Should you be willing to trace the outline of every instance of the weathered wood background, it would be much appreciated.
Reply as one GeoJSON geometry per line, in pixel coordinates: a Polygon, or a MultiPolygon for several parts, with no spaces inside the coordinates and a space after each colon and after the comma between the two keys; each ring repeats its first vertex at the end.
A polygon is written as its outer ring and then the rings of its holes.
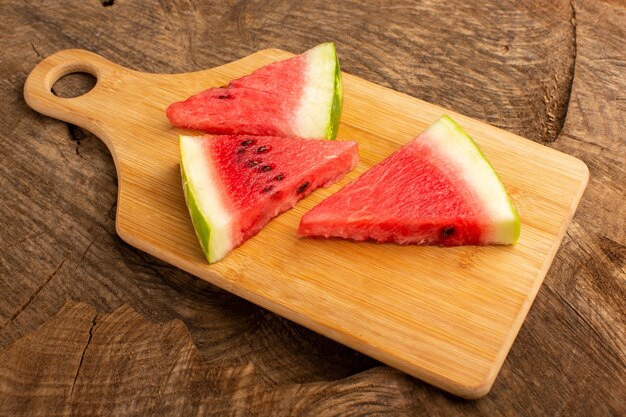
{"type": "MultiPolygon", "coordinates": [[[[302,415],[577,416],[626,415],[626,135],[626,4],[622,1],[492,1],[479,4],[465,1],[212,1],[39,1],[3,0],[0,4],[0,104],[0,415],[302,415]],[[65,48],[87,48],[125,66],[147,72],[185,72],[217,66],[270,46],[298,53],[327,39],[336,42],[343,70],[493,124],[582,159],[590,167],[591,179],[578,211],[526,321],[489,396],[477,401],[459,400],[203,282],[125,244],[115,234],[116,174],[108,149],[92,134],[29,110],[22,97],[24,78],[42,57],[65,48]]],[[[69,96],[85,89],[94,80],[71,75],[55,85],[56,93],[69,96]]]]}

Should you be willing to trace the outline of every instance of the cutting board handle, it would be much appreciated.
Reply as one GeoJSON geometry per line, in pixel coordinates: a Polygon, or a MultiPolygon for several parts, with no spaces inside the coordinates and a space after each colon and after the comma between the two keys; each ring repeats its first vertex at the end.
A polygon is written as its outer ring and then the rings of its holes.
{"type": "Polygon", "coordinates": [[[48,116],[81,126],[95,132],[98,130],[98,121],[102,115],[102,108],[100,100],[106,96],[106,92],[115,84],[116,76],[128,70],[92,52],[78,49],[69,49],[60,51],[42,60],[31,72],[27,78],[24,87],[24,96],[28,105],[35,110],[48,116]],[[80,96],[69,98],[60,97],[52,94],[52,87],[62,77],[69,74],[79,72],[89,73],[97,79],[96,84],[91,90],[80,96]]]}

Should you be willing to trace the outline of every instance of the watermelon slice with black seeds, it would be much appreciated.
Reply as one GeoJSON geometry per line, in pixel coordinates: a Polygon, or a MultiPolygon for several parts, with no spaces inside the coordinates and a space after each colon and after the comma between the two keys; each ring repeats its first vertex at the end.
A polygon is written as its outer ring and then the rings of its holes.
{"type": "Polygon", "coordinates": [[[319,187],[329,185],[342,177],[358,163],[358,151],[356,142],[317,140],[303,140],[299,138],[251,136],[206,136],[202,137],[180,136],[180,157],[184,194],[196,233],[204,253],[210,263],[220,260],[233,249],[258,232],[269,220],[292,207],[301,199],[319,187]]]}
{"type": "Polygon", "coordinates": [[[462,245],[515,244],[521,231],[519,217],[494,169],[470,137],[449,116],[442,116],[417,137],[380,163],[306,213],[301,220],[298,233],[303,236],[333,237],[394,243],[452,246],[462,245]]]}
{"type": "Polygon", "coordinates": [[[208,89],[183,101],[171,104],[165,112],[171,124],[177,127],[195,129],[214,134],[239,134],[326,139],[335,139],[341,114],[343,97],[341,75],[335,47],[332,43],[324,43],[295,57],[270,64],[260,68],[248,75],[232,81],[225,87],[208,89]]]}

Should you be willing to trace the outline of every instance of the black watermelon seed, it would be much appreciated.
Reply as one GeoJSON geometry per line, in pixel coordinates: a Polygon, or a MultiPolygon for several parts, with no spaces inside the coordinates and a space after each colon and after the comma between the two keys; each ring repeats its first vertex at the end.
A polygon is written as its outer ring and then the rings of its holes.
{"type": "Polygon", "coordinates": [[[268,185],[270,186],[267,186],[261,190],[262,195],[263,194],[267,193],[273,189],[273,185],[268,185]]]}
{"type": "Polygon", "coordinates": [[[250,160],[247,162],[247,166],[250,167],[254,167],[260,164],[261,161],[257,160],[250,160]]]}
{"type": "Polygon", "coordinates": [[[239,148],[237,151],[238,154],[243,154],[245,151],[245,149],[243,148],[239,148]]]}
{"type": "Polygon", "coordinates": [[[240,143],[241,146],[246,146],[244,147],[250,146],[254,144],[255,144],[255,140],[247,139],[249,140],[245,140],[240,143]]]}
{"type": "Polygon", "coordinates": [[[234,98],[231,95],[227,94],[222,94],[216,97],[219,99],[227,99],[234,98]]]}
{"type": "Polygon", "coordinates": [[[279,174],[273,178],[274,180],[278,181],[282,181],[284,179],[284,175],[282,174],[283,173],[279,174]]]}
{"type": "Polygon", "coordinates": [[[455,227],[451,226],[445,226],[447,227],[443,227],[440,231],[440,234],[441,238],[445,238],[450,236],[454,234],[456,230],[455,231],[455,227]]]}
{"type": "Polygon", "coordinates": [[[305,191],[309,185],[309,182],[304,182],[297,188],[296,193],[299,194],[305,191]]]}
{"type": "Polygon", "coordinates": [[[265,153],[269,151],[270,149],[270,147],[266,145],[263,145],[259,147],[256,152],[259,153],[265,153]]]}
{"type": "Polygon", "coordinates": [[[261,167],[261,171],[263,172],[267,172],[273,169],[272,168],[270,165],[265,165],[261,167]]]}

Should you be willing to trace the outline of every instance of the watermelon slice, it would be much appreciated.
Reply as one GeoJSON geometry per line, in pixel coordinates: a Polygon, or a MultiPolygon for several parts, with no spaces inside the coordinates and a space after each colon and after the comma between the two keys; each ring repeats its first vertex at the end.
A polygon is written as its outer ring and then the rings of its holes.
{"type": "Polygon", "coordinates": [[[240,134],[327,139],[335,139],[341,114],[343,95],[340,68],[333,43],[324,43],[293,58],[273,63],[258,69],[249,75],[232,81],[226,87],[212,88],[191,97],[184,101],[171,104],[165,112],[171,124],[176,127],[196,129],[215,134],[240,134]]]}
{"type": "Polygon", "coordinates": [[[400,244],[436,244],[444,246],[500,244],[515,244],[521,231],[519,218],[501,182],[486,158],[468,135],[449,116],[442,116],[420,135],[383,161],[306,213],[301,220],[299,234],[303,236],[337,237],[353,239],[358,241],[371,239],[380,242],[394,242],[400,244]]]}
{"type": "Polygon", "coordinates": [[[297,138],[250,136],[210,136],[198,137],[180,136],[180,152],[184,194],[196,233],[205,255],[210,263],[218,261],[233,249],[258,232],[272,218],[294,206],[296,202],[320,186],[326,186],[338,180],[354,167],[358,161],[358,151],[356,142],[316,140],[304,140],[297,138]]]}

